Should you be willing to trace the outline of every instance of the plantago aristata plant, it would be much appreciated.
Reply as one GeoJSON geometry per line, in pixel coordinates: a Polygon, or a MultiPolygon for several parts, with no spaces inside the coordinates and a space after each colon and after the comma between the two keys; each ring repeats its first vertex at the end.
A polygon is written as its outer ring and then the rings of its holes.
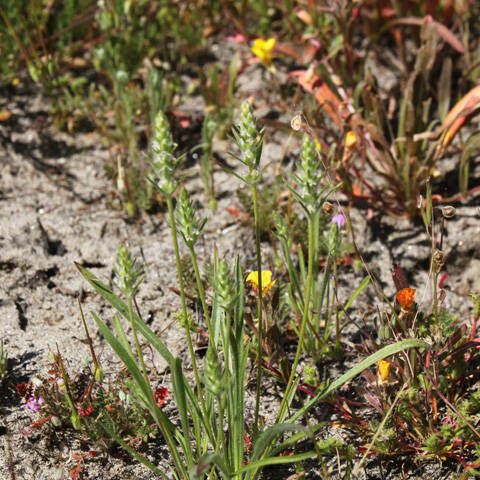
{"type": "Polygon", "coordinates": [[[202,282],[195,249],[195,245],[201,235],[207,219],[199,219],[197,214],[190,200],[187,190],[182,188],[177,204],[175,212],[178,232],[179,232],[188,248],[192,265],[194,270],[196,283],[204,314],[208,333],[212,336],[212,330],[210,320],[210,314],[206,302],[204,287],[202,282]]]}
{"type": "Polygon", "coordinates": [[[263,145],[263,130],[258,127],[251,104],[248,101],[241,104],[239,121],[234,130],[234,140],[240,151],[240,155],[235,157],[246,167],[246,171],[235,175],[251,188],[255,226],[256,260],[257,260],[258,284],[257,310],[258,328],[257,371],[256,396],[254,427],[255,433],[258,432],[258,427],[260,400],[260,393],[262,373],[262,368],[261,364],[262,360],[263,338],[265,327],[262,316],[263,308],[263,302],[262,297],[263,293],[262,282],[262,258],[260,242],[260,221],[258,199],[258,185],[261,180],[262,174],[260,167],[260,163],[263,145]]]}
{"type": "MultiPolygon", "coordinates": [[[[254,422],[250,429],[246,422],[249,413],[245,405],[248,357],[252,342],[246,334],[244,308],[246,279],[237,259],[233,268],[215,252],[214,256],[210,303],[207,303],[206,288],[201,279],[195,247],[205,227],[205,219],[200,218],[185,189],[181,191],[174,211],[173,200],[178,187],[176,175],[180,160],[165,117],[160,112],[155,121],[152,167],[155,176],[150,180],[166,198],[182,305],[182,321],[179,326],[184,327],[194,378],[193,387],[187,378],[181,360],[173,356],[166,346],[142,319],[140,309],[134,301],[139,284],[143,279],[143,270],[128,251],[120,249],[115,269],[123,299],[85,268],[77,264],[81,273],[94,289],[130,322],[134,339],[134,350],[119,319],[115,316],[112,331],[99,316],[93,315],[99,330],[123,362],[131,377],[125,382],[134,401],[145,409],[155,422],[169,450],[172,463],[171,477],[182,480],[195,478],[256,480],[266,465],[293,463],[318,456],[316,451],[304,452],[284,457],[282,452],[296,443],[312,436],[319,426],[307,428],[294,424],[318,401],[379,360],[406,348],[422,346],[422,342],[410,340],[389,346],[375,353],[322,390],[296,413],[289,416],[289,409],[300,380],[296,371],[303,348],[306,326],[313,316],[312,292],[316,291],[314,275],[314,260],[318,245],[315,232],[317,213],[332,187],[322,184],[323,179],[316,151],[310,138],[305,137],[302,149],[301,163],[296,180],[298,190],[291,189],[306,211],[309,225],[309,248],[306,280],[298,281],[300,290],[304,289],[300,310],[302,314],[298,347],[292,369],[276,421],[271,425],[259,429],[259,408],[264,386],[262,381],[263,341],[263,327],[262,310],[269,291],[277,281],[270,272],[262,269],[259,229],[257,188],[261,178],[260,159],[262,147],[262,132],[256,125],[251,106],[246,102],[242,107],[235,138],[240,150],[239,159],[247,169],[238,177],[251,187],[254,205],[257,261],[258,271],[249,273],[247,280],[254,285],[257,297],[259,338],[257,338],[255,404],[254,422]],[[196,358],[191,335],[192,325],[186,302],[179,248],[178,235],[182,238],[188,250],[196,280],[197,294],[201,301],[208,333],[207,352],[202,364],[196,358]],[[139,340],[140,335],[164,358],[170,369],[177,418],[171,419],[163,412],[151,387],[139,340]],[[281,441],[286,432],[292,436],[281,441]]],[[[116,433],[114,420],[106,412],[102,426],[128,452],[162,478],[167,478],[166,474],[145,457],[134,450],[116,433]]]]}
{"type": "MultiPolygon", "coordinates": [[[[175,176],[182,158],[181,156],[176,156],[175,151],[177,146],[174,142],[170,128],[163,112],[159,112],[156,117],[153,129],[152,150],[152,168],[154,177],[151,181],[160,193],[164,195],[166,199],[176,264],[178,282],[180,293],[182,309],[182,324],[186,325],[186,334],[188,346],[196,381],[198,397],[204,407],[204,402],[200,387],[200,379],[196,363],[191,332],[190,317],[187,308],[183,273],[179,248],[174,206],[173,205],[173,197],[178,185],[175,176]]],[[[192,240],[191,235],[189,240],[192,240]]]]}
{"type": "MultiPolygon", "coordinates": [[[[297,187],[289,186],[290,190],[295,198],[303,208],[307,217],[308,229],[308,255],[306,280],[303,291],[303,308],[298,337],[298,345],[287,386],[277,418],[280,422],[284,420],[291,398],[291,392],[294,387],[296,372],[304,346],[304,338],[308,323],[318,332],[320,326],[312,326],[312,314],[311,297],[315,287],[317,270],[319,243],[318,239],[319,231],[319,221],[323,203],[332,190],[332,186],[321,184],[325,176],[315,144],[310,135],[304,134],[299,164],[297,172],[293,179],[297,187]]],[[[325,270],[322,285],[326,285],[329,279],[329,258],[325,270]]],[[[280,221],[279,223],[281,237],[285,237],[285,232],[280,221]]],[[[321,293],[322,299],[326,288],[323,288],[321,293]]],[[[298,278],[295,283],[299,284],[298,278]]]]}

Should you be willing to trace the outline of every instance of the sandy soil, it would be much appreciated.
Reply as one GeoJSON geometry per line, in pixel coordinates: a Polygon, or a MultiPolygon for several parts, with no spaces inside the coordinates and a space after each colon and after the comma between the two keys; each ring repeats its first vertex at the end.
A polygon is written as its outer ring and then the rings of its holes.
{"type": "MultiPolygon", "coordinates": [[[[0,390],[0,479],[64,479],[72,462],[71,453],[83,447],[66,432],[58,434],[54,450],[40,434],[23,435],[19,432],[33,420],[14,391],[15,384],[40,374],[49,362],[48,351],[59,349],[72,367],[85,365],[89,358],[76,299],[81,296],[87,312],[93,310],[108,318],[108,310],[89,289],[76,270],[74,262],[80,262],[105,279],[109,280],[117,246],[126,241],[132,250],[143,257],[148,275],[138,299],[145,316],[175,354],[182,355],[185,343],[174,319],[179,307],[177,295],[170,288],[175,286],[175,269],[168,227],[161,213],[143,217],[138,223],[128,223],[123,213],[110,209],[112,184],[104,172],[104,164],[109,158],[109,151],[95,134],[85,133],[72,137],[53,128],[48,119],[49,103],[39,95],[21,91],[0,103],[12,112],[12,118],[0,125],[0,335],[4,340],[10,360],[9,372],[0,390]]],[[[424,289],[430,249],[422,226],[386,219],[377,214],[367,220],[371,212],[351,210],[358,243],[369,265],[389,295],[395,293],[389,269],[393,262],[400,262],[408,273],[410,282],[420,290],[420,303],[428,301],[429,289],[424,289]]],[[[464,205],[458,205],[457,216],[448,223],[444,250],[447,254],[446,269],[448,276],[445,303],[459,307],[462,314],[468,315],[468,293],[480,290],[480,216],[474,199],[464,205]]],[[[201,248],[205,260],[216,244],[224,257],[233,258],[239,253],[248,267],[252,260],[254,249],[252,232],[229,214],[226,208],[239,205],[235,192],[240,185],[223,171],[215,173],[219,204],[218,213],[210,219],[201,248]]],[[[103,455],[86,465],[87,479],[150,479],[150,474],[126,459],[103,455]]],[[[106,373],[116,371],[120,366],[100,337],[94,333],[94,340],[106,373]]],[[[287,139],[267,134],[268,145],[265,150],[264,162],[278,161],[287,139]]],[[[186,185],[198,201],[204,199],[195,165],[189,172],[186,185]]],[[[350,333],[352,339],[364,328],[373,329],[372,319],[353,315],[355,324],[350,333]]],[[[377,301],[371,289],[360,304],[374,314],[377,301]]],[[[353,289],[361,276],[346,271],[342,288],[353,289]]],[[[160,377],[166,367],[159,358],[153,356],[152,361],[160,377]]],[[[378,468],[370,469],[368,463],[363,478],[378,478],[378,468]]],[[[313,466],[309,478],[319,478],[313,466]]],[[[219,144],[216,149],[225,153],[225,144],[219,144]]],[[[473,174],[479,176],[478,161],[473,174]]]]}

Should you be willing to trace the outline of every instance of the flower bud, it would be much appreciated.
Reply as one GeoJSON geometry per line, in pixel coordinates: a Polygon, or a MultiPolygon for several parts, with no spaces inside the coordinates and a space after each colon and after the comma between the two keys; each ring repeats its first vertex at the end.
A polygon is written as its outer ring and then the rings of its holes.
{"type": "Polygon", "coordinates": [[[291,121],[291,128],[295,131],[299,131],[301,128],[303,123],[302,118],[303,117],[299,114],[298,114],[294,116],[291,121]]]}
{"type": "Polygon", "coordinates": [[[435,266],[436,271],[439,271],[443,265],[444,261],[444,254],[441,250],[437,249],[435,249],[432,256],[433,260],[434,268],[435,266]]]}
{"type": "Polygon", "coordinates": [[[323,212],[328,215],[330,215],[333,213],[333,209],[334,209],[333,205],[331,202],[325,201],[322,207],[323,212]]]}
{"type": "Polygon", "coordinates": [[[442,208],[442,214],[445,219],[449,219],[454,217],[456,213],[456,211],[455,207],[451,206],[446,206],[442,208]]]}

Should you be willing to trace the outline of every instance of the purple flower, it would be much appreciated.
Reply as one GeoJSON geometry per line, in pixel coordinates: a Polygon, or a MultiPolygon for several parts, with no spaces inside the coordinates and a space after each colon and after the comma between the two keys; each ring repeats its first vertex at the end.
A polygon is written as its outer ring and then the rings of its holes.
{"type": "Polygon", "coordinates": [[[33,412],[38,412],[40,409],[43,402],[43,397],[38,397],[38,399],[34,396],[30,396],[26,404],[26,408],[33,412]]]}
{"type": "Polygon", "coordinates": [[[344,214],[338,213],[340,214],[336,214],[331,218],[331,222],[337,225],[339,229],[343,228],[345,225],[346,221],[344,216],[342,215],[344,214]]]}

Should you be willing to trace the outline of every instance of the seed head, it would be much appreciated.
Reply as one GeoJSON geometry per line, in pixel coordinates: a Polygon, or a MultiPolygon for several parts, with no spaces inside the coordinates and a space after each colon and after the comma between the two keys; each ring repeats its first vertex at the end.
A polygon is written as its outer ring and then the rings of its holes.
{"type": "Polygon", "coordinates": [[[200,220],[197,215],[192,203],[186,190],[182,189],[176,206],[175,213],[178,229],[188,247],[193,247],[202,233],[204,227],[207,220],[206,218],[200,220]]]}
{"type": "Polygon", "coordinates": [[[275,226],[276,235],[277,235],[279,239],[286,241],[288,241],[289,236],[288,227],[286,220],[276,211],[274,211],[273,214],[273,218],[275,226]]]}
{"type": "Polygon", "coordinates": [[[235,300],[235,289],[233,279],[232,279],[228,265],[226,261],[222,259],[218,263],[218,267],[215,273],[215,288],[218,298],[220,306],[226,310],[229,309],[235,300]]]}
{"type": "Polygon", "coordinates": [[[224,388],[223,379],[224,375],[216,352],[212,347],[208,348],[205,360],[205,383],[206,387],[209,391],[215,395],[219,395],[224,388]]]}
{"type": "Polygon", "coordinates": [[[320,207],[322,202],[320,192],[319,194],[320,183],[323,177],[320,161],[316,149],[314,141],[309,135],[305,134],[303,139],[300,162],[296,179],[300,188],[300,196],[309,214],[316,212],[320,207]]]}
{"type": "Polygon", "coordinates": [[[239,121],[234,131],[234,139],[240,150],[240,159],[244,165],[248,168],[248,172],[244,179],[246,183],[255,184],[260,180],[261,173],[259,167],[263,144],[263,131],[257,125],[253,112],[251,104],[247,101],[241,104],[239,121]]]}
{"type": "Polygon", "coordinates": [[[114,270],[120,290],[127,296],[135,296],[141,283],[145,279],[143,264],[137,264],[135,257],[134,258],[123,244],[118,249],[114,270]]]}
{"type": "Polygon", "coordinates": [[[152,152],[152,166],[155,176],[156,184],[158,188],[164,195],[169,196],[173,195],[176,187],[174,176],[180,161],[174,154],[176,147],[167,121],[163,113],[159,112],[156,116],[153,129],[152,152]]]}

